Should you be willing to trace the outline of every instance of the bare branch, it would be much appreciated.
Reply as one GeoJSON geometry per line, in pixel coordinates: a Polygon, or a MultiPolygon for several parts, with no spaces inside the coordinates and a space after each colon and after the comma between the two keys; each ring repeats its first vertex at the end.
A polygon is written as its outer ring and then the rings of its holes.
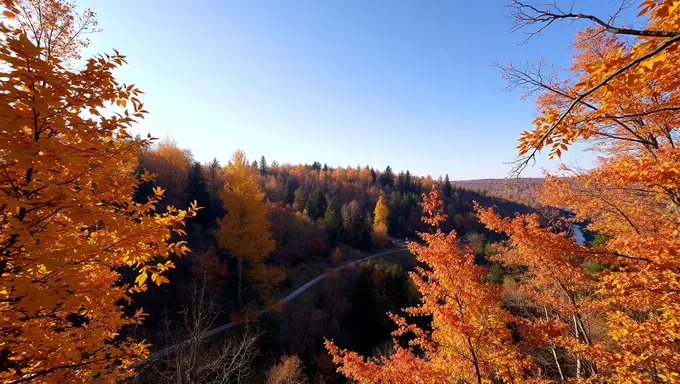
{"type": "Polygon", "coordinates": [[[630,5],[630,0],[623,1],[621,5],[614,15],[607,22],[593,15],[580,13],[575,13],[570,10],[567,12],[561,10],[554,2],[545,5],[541,8],[514,0],[507,6],[513,9],[511,15],[515,20],[513,31],[521,29],[530,25],[539,24],[538,30],[528,32],[529,38],[540,33],[554,22],[562,20],[589,20],[601,27],[606,31],[614,34],[638,36],[661,38],[672,38],[680,35],[680,31],[669,31],[646,29],[635,29],[616,26],[610,24],[621,11],[630,5]]]}
{"type": "MultiPolygon", "coordinates": [[[[674,37],[660,44],[653,50],[631,61],[618,69],[606,77],[599,83],[594,86],[574,99],[567,109],[563,112],[555,123],[543,134],[539,140],[540,143],[547,139],[577,105],[583,103],[586,97],[592,94],[618,76],[625,72],[629,69],[658,54],[674,44],[680,41],[680,32],[674,37]]],[[[537,147],[534,147],[530,154],[521,159],[518,159],[517,165],[513,172],[519,174],[528,164],[531,159],[535,158],[538,151],[537,147]]]]}

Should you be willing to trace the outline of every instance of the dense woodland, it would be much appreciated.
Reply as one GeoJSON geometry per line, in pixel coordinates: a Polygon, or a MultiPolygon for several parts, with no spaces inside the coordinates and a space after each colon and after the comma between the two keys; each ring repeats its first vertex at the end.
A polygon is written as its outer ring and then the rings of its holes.
{"type": "MultiPolygon", "coordinates": [[[[429,228],[422,220],[421,195],[440,189],[449,219],[441,226],[448,232],[455,230],[466,243],[475,247],[477,263],[492,266],[485,246],[502,237],[482,227],[475,214],[474,202],[499,208],[507,216],[520,212],[527,213],[531,209],[520,204],[453,187],[447,176],[434,181],[430,176],[418,177],[407,171],[395,172],[389,167],[379,172],[368,166],[331,168],[318,162],[304,165],[280,165],[277,161],[268,162],[265,156],[249,161],[238,151],[225,167],[216,160],[204,165],[194,161],[191,152],[180,148],[170,138],[141,149],[139,154],[137,174],[152,173],[157,177],[137,187],[135,198],[140,203],[148,199],[156,186],[165,189],[163,204],[188,208],[193,202],[202,207],[194,218],[186,219],[186,238],[192,252],[176,262],[176,268],[167,274],[170,282],[138,296],[134,304],[150,315],[135,331],[158,347],[179,342],[176,338],[168,338],[168,334],[182,333],[182,318],[176,317],[195,293],[196,286],[209,282],[211,309],[215,315],[214,326],[227,322],[239,313],[271,304],[275,298],[300,286],[325,270],[373,253],[394,249],[391,239],[413,238],[429,228]],[[238,246],[226,247],[220,238],[222,224],[230,203],[224,191],[234,182],[238,167],[252,179],[255,188],[264,195],[259,201],[266,210],[266,222],[259,222],[258,227],[267,229],[276,246],[263,261],[270,269],[262,279],[257,275],[259,266],[247,265],[254,275],[244,279],[243,288],[239,288],[238,260],[233,257],[238,246]],[[272,268],[284,273],[273,280],[272,268]]],[[[369,354],[389,344],[391,331],[395,330],[386,314],[417,302],[417,291],[409,282],[407,273],[416,261],[402,256],[398,260],[362,263],[359,268],[330,278],[307,296],[318,296],[312,304],[305,298],[287,305],[282,315],[269,315],[270,321],[262,320],[259,348],[270,352],[269,363],[279,355],[290,354],[302,359],[308,375],[327,381],[338,376],[328,372],[329,357],[323,345],[324,337],[345,340],[345,345],[369,354]],[[319,319],[307,317],[311,308],[319,319]],[[303,340],[289,337],[303,332],[303,340]]],[[[496,281],[501,281],[504,271],[496,265],[491,272],[496,281]]]]}
{"type": "Polygon", "coordinates": [[[544,63],[498,66],[511,88],[522,88],[536,99],[538,112],[532,129],[521,132],[514,172],[518,176],[542,150],[556,160],[575,143],[584,143],[601,156],[593,168],[585,170],[565,165],[544,179],[504,184],[484,181],[473,186],[386,168],[329,166],[322,163],[291,165],[237,151],[225,162],[197,163],[191,152],[171,140],[131,134],[146,114],[141,89],[117,81],[113,70],[128,63],[119,51],[88,58],[81,57],[87,34],[98,31],[95,14],[63,0],[2,0],[3,16],[0,26],[0,227],[0,378],[3,382],[344,383],[450,383],[591,382],[672,383],[680,381],[680,233],[680,153],[676,146],[680,124],[680,1],[643,0],[636,20],[620,24],[615,16],[633,3],[625,1],[610,19],[564,10],[553,4],[509,2],[509,16],[532,38],[559,21],[588,21],[575,37],[573,66],[560,72],[544,63]],[[585,225],[588,242],[577,242],[572,229],[585,225]]]}
{"type": "Polygon", "coordinates": [[[538,178],[509,177],[502,179],[487,179],[467,180],[453,181],[453,184],[458,187],[478,192],[478,193],[492,196],[521,203],[532,207],[540,205],[540,201],[539,197],[541,188],[543,184],[543,178],[538,178]]]}

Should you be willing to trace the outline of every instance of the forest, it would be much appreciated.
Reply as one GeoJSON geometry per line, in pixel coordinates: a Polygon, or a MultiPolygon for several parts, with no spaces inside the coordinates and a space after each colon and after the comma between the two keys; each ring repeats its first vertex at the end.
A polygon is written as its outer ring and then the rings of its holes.
{"type": "Polygon", "coordinates": [[[143,90],[117,80],[116,69],[129,65],[124,54],[114,50],[91,57],[82,56],[99,29],[95,13],[66,0],[2,0],[0,28],[0,275],[0,381],[8,383],[351,383],[679,383],[680,377],[680,152],[676,145],[680,123],[680,0],[622,1],[617,13],[606,19],[550,3],[510,1],[505,11],[531,40],[561,21],[586,21],[576,35],[571,66],[560,70],[546,62],[496,65],[509,87],[522,89],[535,100],[537,113],[530,129],[519,133],[511,179],[451,180],[448,174],[436,177],[369,165],[329,166],[323,158],[309,164],[280,162],[264,153],[214,153],[212,162],[199,162],[192,151],[170,137],[136,134],[146,115],[143,90]],[[522,173],[542,152],[556,163],[573,145],[585,145],[599,156],[591,169],[565,164],[543,178],[522,178],[522,173]],[[621,22],[617,14],[636,6],[636,19],[621,22]]]}

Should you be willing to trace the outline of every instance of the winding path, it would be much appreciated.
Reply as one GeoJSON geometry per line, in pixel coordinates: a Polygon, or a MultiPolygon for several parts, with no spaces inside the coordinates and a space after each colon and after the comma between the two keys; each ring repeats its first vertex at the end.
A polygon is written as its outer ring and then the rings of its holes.
{"type": "MultiPolygon", "coordinates": [[[[404,241],[393,241],[400,248],[395,250],[375,254],[350,262],[326,272],[315,278],[309,281],[294,291],[278,301],[278,305],[284,305],[322,280],[330,273],[340,271],[347,267],[353,266],[361,262],[382,256],[404,251],[407,249],[404,241]]],[[[148,356],[147,361],[152,361],[166,356],[175,350],[187,344],[191,340],[186,340],[152,353],[148,356]]],[[[231,322],[212,329],[205,333],[202,337],[204,339],[235,327],[239,323],[236,321],[231,322]]],[[[270,309],[264,309],[258,312],[258,316],[270,312],[270,309]]]]}

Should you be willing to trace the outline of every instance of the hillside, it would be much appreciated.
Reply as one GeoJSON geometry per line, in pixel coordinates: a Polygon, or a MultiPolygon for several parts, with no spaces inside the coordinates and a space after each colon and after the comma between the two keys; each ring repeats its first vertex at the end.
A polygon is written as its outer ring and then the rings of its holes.
{"type": "Polygon", "coordinates": [[[537,191],[543,184],[543,178],[506,178],[502,179],[481,179],[452,181],[453,185],[470,190],[475,191],[481,194],[493,196],[528,205],[529,206],[537,206],[537,191]]]}

